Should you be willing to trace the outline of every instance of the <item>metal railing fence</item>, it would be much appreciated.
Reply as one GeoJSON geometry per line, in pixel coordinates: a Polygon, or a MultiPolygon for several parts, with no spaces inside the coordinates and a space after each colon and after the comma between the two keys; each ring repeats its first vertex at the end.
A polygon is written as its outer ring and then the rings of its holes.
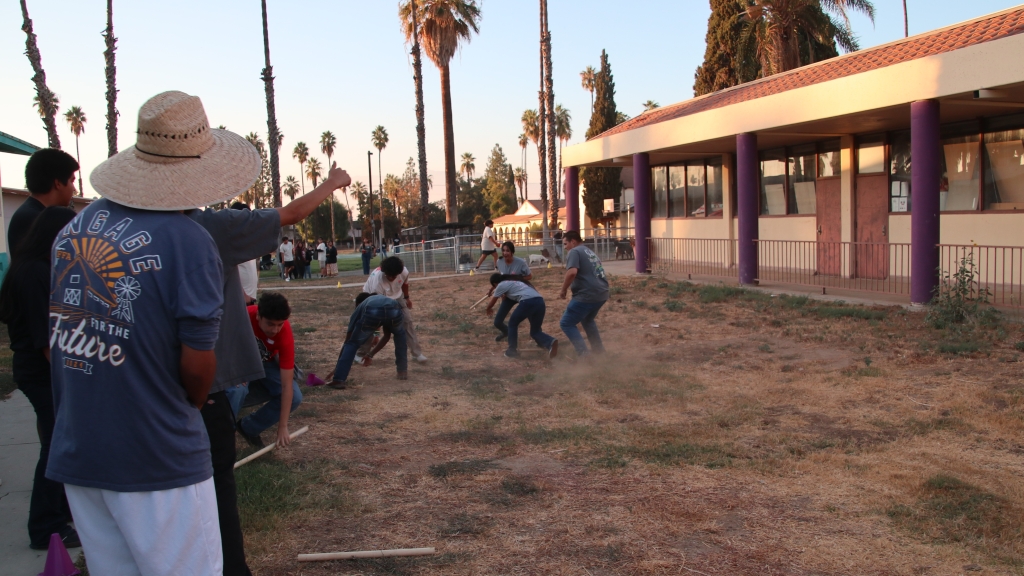
{"type": "Polygon", "coordinates": [[[813,241],[758,240],[758,281],[796,284],[892,294],[910,294],[911,246],[905,243],[824,242],[813,241]]]}
{"type": "Polygon", "coordinates": [[[736,276],[737,248],[737,240],[719,239],[676,238],[650,238],[649,243],[648,262],[651,272],[679,274],[713,276],[736,276]]]}
{"type": "Polygon", "coordinates": [[[980,292],[987,290],[987,300],[995,305],[1021,308],[1024,304],[1024,247],[964,245],[939,245],[942,281],[945,282],[959,271],[962,266],[968,267],[973,264],[975,288],[980,292]]]}

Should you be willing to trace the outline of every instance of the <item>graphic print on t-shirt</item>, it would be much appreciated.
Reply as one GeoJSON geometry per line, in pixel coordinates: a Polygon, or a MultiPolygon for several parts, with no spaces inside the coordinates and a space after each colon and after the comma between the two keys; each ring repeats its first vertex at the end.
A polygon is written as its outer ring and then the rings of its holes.
{"type": "Polygon", "coordinates": [[[130,339],[135,320],[132,304],[142,293],[142,286],[136,277],[141,274],[160,271],[162,267],[159,255],[136,255],[138,251],[153,241],[146,230],[127,233],[133,219],[124,218],[112,226],[107,226],[108,210],[95,211],[85,233],[81,234],[82,218],[77,217],[65,227],[54,249],[55,290],[62,293],[51,293],[50,319],[56,323],[51,332],[50,346],[58,345],[63,354],[63,367],[92,374],[93,360],[117,366],[125,360],[123,344],[130,339]]]}

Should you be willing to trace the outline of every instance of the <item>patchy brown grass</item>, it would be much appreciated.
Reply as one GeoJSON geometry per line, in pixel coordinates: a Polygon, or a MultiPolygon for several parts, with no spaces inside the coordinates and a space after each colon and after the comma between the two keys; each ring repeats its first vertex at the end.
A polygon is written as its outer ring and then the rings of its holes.
{"type": "MultiPolygon", "coordinates": [[[[256,574],[729,574],[959,574],[979,567],[986,573],[1023,574],[1024,373],[1016,343],[1024,339],[1020,325],[1006,320],[965,333],[934,330],[917,314],[886,307],[865,308],[716,287],[701,287],[659,279],[613,278],[613,296],[598,318],[608,355],[578,363],[556,323],[566,303],[557,299],[558,270],[540,270],[535,283],[548,300],[547,331],[561,340],[563,354],[551,364],[534,355],[515,362],[503,357],[489,318],[467,309],[484,292],[484,277],[441,279],[411,285],[417,325],[429,363],[410,365],[410,380],[396,381],[388,347],[371,368],[354,367],[351,390],[308,389],[292,426],[310,425],[310,431],[289,448],[239,470],[239,484],[247,487],[241,502],[250,564],[256,574]],[[378,561],[296,564],[297,553],[435,546],[438,556],[378,561]],[[975,351],[941,351],[959,340],[977,344],[975,351]]],[[[323,375],[333,370],[356,289],[289,291],[301,365],[323,375]]]]}

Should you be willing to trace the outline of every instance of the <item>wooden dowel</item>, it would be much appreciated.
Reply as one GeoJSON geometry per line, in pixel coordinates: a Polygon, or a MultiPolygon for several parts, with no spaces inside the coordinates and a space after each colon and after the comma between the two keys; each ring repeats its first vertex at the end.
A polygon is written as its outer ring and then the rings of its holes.
{"type": "MultiPolygon", "coordinates": [[[[277,445],[276,440],[275,442],[244,458],[238,461],[234,464],[234,468],[236,469],[245,464],[273,450],[277,445]]],[[[308,431],[308,426],[305,426],[289,435],[289,438],[293,440],[308,431]]]]}
{"type": "Polygon", "coordinates": [[[489,297],[490,297],[490,294],[487,294],[475,303],[470,307],[470,310],[474,309],[474,308],[489,297]]]}
{"type": "Polygon", "coordinates": [[[427,548],[419,548],[346,552],[328,553],[299,554],[297,558],[299,562],[342,560],[368,558],[401,557],[432,555],[436,553],[436,549],[432,547],[427,548]]]}

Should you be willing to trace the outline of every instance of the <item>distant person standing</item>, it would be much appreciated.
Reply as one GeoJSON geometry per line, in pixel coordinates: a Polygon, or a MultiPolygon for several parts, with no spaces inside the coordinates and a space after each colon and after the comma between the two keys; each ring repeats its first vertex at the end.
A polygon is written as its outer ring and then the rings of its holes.
{"type": "Polygon", "coordinates": [[[493,228],[493,220],[487,220],[482,234],[481,243],[481,256],[476,265],[475,269],[479,271],[481,265],[488,256],[493,256],[495,268],[497,268],[498,257],[497,254],[497,246],[498,240],[493,228]]]}
{"type": "Polygon", "coordinates": [[[278,252],[280,261],[283,267],[283,271],[285,282],[290,281],[290,275],[294,268],[294,247],[288,237],[284,237],[283,241],[279,248],[278,252]]]}
{"type": "Polygon", "coordinates": [[[401,237],[396,233],[392,240],[393,246],[393,254],[397,255],[400,251],[401,237]]]}
{"type": "Polygon", "coordinates": [[[325,277],[326,255],[327,247],[322,238],[317,238],[316,254],[319,265],[319,275],[321,278],[325,277]]]}
{"type": "Polygon", "coordinates": [[[373,247],[365,236],[362,239],[362,243],[359,250],[361,256],[363,272],[364,275],[370,275],[370,263],[373,256],[373,247]]]}
{"type": "Polygon", "coordinates": [[[78,162],[68,154],[60,150],[48,148],[37,151],[31,155],[25,167],[25,179],[30,195],[14,213],[7,226],[7,239],[8,253],[13,255],[18,244],[26,234],[37,216],[46,208],[52,206],[69,206],[74,195],[77,191],[75,187],[76,173],[79,168],[78,162]]]}
{"type": "Polygon", "coordinates": [[[337,252],[333,239],[329,239],[327,243],[326,259],[327,277],[335,277],[338,272],[337,263],[338,259],[337,252]]]}
{"type": "Polygon", "coordinates": [[[596,321],[597,314],[609,297],[609,286],[603,266],[599,257],[584,245],[578,231],[571,230],[564,233],[564,243],[568,251],[566,262],[566,273],[560,293],[560,298],[564,300],[571,286],[572,297],[560,321],[560,327],[572,343],[579,357],[587,356],[590,352],[576,324],[582,324],[594,353],[603,353],[604,349],[596,321]]]}

